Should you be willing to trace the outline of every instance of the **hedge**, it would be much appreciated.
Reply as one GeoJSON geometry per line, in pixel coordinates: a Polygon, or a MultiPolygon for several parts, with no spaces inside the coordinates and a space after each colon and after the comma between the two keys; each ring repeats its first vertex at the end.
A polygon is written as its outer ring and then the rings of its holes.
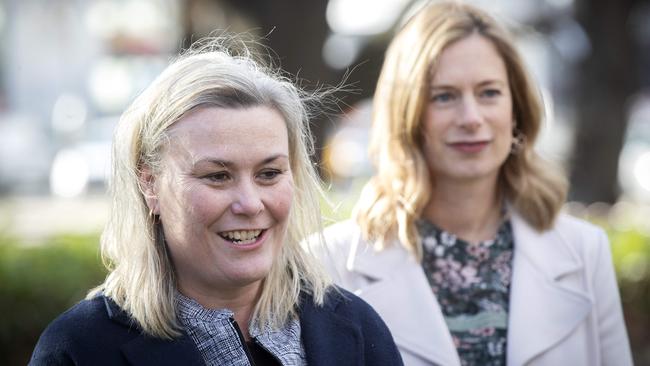
{"type": "MultiPolygon", "coordinates": [[[[25,365],[40,334],[47,324],[63,311],[84,298],[88,290],[102,282],[105,274],[98,252],[98,235],[68,235],[54,237],[39,245],[24,245],[14,238],[0,236],[0,314],[5,315],[0,318],[0,365],[25,365]]],[[[650,236],[637,230],[616,230],[609,227],[608,234],[612,243],[612,252],[617,271],[625,315],[636,364],[650,364],[650,236]]]]}
{"type": "Polygon", "coordinates": [[[48,323],[52,321],[57,315],[83,298],[89,289],[101,283],[105,275],[98,251],[98,235],[81,236],[77,235],[57,236],[40,245],[21,245],[17,240],[0,236],[0,314],[4,314],[0,319],[0,365],[25,365],[40,334],[48,323]]]}

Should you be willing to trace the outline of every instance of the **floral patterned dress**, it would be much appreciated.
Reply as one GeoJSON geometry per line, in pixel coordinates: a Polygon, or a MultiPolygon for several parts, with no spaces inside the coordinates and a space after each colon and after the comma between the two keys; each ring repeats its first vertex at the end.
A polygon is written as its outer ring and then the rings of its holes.
{"type": "Polygon", "coordinates": [[[503,221],[495,238],[473,245],[437,227],[429,221],[420,220],[417,224],[424,248],[423,268],[432,289],[438,301],[463,365],[505,365],[509,291],[510,286],[513,251],[513,238],[510,220],[503,221]]]}

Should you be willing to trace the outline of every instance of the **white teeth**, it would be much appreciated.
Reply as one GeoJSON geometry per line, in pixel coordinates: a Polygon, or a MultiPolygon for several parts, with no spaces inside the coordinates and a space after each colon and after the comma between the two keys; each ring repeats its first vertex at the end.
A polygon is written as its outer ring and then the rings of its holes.
{"type": "Polygon", "coordinates": [[[243,230],[223,232],[219,234],[224,238],[230,241],[235,242],[238,244],[249,244],[255,241],[262,231],[263,230],[243,230]]]}

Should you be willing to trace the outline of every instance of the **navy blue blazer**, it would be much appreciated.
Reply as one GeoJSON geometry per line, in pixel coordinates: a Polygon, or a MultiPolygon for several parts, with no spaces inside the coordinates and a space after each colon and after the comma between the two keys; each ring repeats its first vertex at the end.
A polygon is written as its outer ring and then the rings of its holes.
{"type": "MultiPolygon", "coordinates": [[[[99,296],[89,300],[84,300],[61,315],[48,326],[41,336],[32,355],[30,365],[203,365],[204,361],[191,338],[186,333],[174,340],[166,340],[143,334],[140,327],[110,298],[99,296]]],[[[325,303],[322,307],[314,304],[309,296],[302,296],[299,311],[302,339],[309,366],[382,365],[403,365],[399,352],[387,327],[374,310],[360,298],[344,290],[328,292],[325,303]]]]}

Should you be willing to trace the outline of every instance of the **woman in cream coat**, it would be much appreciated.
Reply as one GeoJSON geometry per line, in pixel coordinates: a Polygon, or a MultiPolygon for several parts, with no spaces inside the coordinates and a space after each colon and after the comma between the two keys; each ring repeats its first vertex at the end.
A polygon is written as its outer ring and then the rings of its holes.
{"type": "Polygon", "coordinates": [[[319,253],[337,282],[369,302],[387,323],[407,365],[631,365],[631,356],[607,239],[603,231],[583,221],[558,213],[565,199],[566,180],[532,150],[542,122],[542,105],[536,89],[507,32],[492,17],[475,7],[449,2],[438,2],[423,8],[404,25],[389,47],[375,94],[371,149],[377,171],[365,187],[350,222],[339,223],[325,230],[327,249],[319,253]]]}

